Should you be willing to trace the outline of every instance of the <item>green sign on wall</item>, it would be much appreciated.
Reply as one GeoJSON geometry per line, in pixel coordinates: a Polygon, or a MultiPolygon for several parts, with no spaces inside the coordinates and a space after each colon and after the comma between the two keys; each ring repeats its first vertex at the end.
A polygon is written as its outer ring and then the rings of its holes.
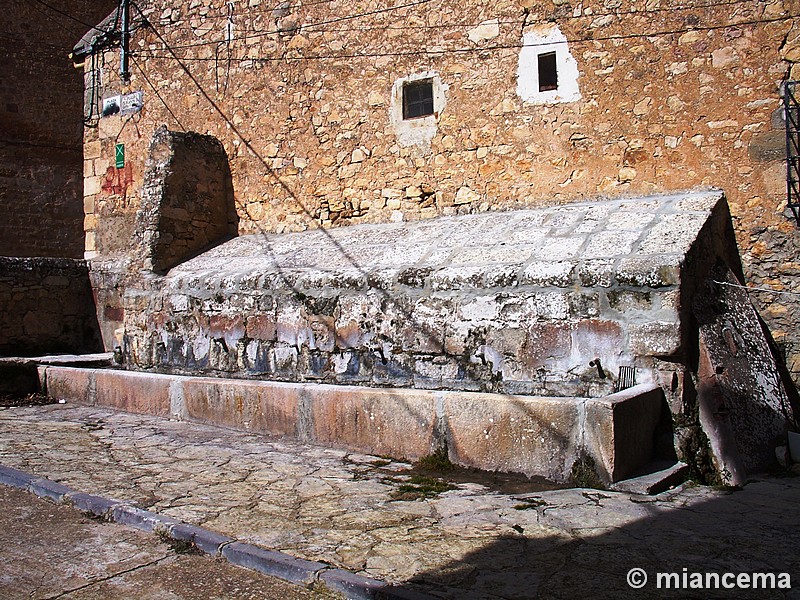
{"type": "Polygon", "coordinates": [[[124,144],[116,144],[115,149],[115,164],[116,168],[123,168],[125,165],[125,148],[124,144]]]}

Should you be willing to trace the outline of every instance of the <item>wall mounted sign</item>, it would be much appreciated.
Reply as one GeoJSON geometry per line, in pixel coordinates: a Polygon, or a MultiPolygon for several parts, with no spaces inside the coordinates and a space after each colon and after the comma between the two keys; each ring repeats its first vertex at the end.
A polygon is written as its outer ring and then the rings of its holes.
{"type": "Polygon", "coordinates": [[[102,112],[103,117],[110,116],[118,114],[120,112],[120,108],[121,96],[117,95],[109,97],[103,99],[102,112]]]}
{"type": "Polygon", "coordinates": [[[124,168],[125,164],[125,148],[124,144],[116,144],[115,149],[115,166],[119,169],[124,168]]]}
{"type": "Polygon", "coordinates": [[[141,111],[143,104],[143,91],[139,91],[128,94],[111,96],[103,99],[102,108],[102,116],[124,115],[133,114],[141,111]]]}
{"type": "Polygon", "coordinates": [[[120,115],[132,114],[141,111],[143,104],[143,91],[138,91],[129,94],[123,95],[120,100],[120,115]]]}

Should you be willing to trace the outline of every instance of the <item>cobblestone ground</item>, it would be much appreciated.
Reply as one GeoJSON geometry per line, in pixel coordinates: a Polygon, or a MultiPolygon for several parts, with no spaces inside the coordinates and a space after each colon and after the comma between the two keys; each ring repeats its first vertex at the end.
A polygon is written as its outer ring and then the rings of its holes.
{"type": "MultiPolygon", "coordinates": [[[[585,489],[556,490],[516,496],[496,493],[478,484],[459,484],[457,488],[423,500],[398,500],[392,497],[407,476],[402,473],[410,465],[385,459],[223,429],[89,407],[54,405],[0,410],[0,463],[53,479],[81,491],[137,502],[140,506],[253,543],[304,558],[323,561],[371,577],[383,579],[448,598],[513,598],[640,597],[666,592],[656,588],[657,572],[787,573],[793,587],[800,586],[799,478],[760,478],[736,492],[689,485],[654,497],[585,489]],[[625,581],[629,569],[640,567],[651,577],[644,589],[632,590],[625,581]]],[[[798,590],[725,590],[725,598],[800,598],[798,590]]],[[[695,589],[666,594],[671,597],[708,598],[716,593],[695,589]]]]}

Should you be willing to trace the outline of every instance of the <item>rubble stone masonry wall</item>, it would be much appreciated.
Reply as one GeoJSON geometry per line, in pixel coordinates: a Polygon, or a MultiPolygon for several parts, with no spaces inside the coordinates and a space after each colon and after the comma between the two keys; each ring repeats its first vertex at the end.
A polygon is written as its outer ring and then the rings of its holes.
{"type": "MultiPolygon", "coordinates": [[[[83,257],[82,150],[82,100],[83,88],[81,71],[74,68],[68,56],[71,47],[84,32],[85,26],[34,2],[5,2],[0,17],[0,179],[0,256],[39,256],[79,258],[83,257]]],[[[60,11],[89,24],[101,19],[117,4],[114,0],[63,0],[57,4],[60,11]]]]}
{"type": "MultiPolygon", "coordinates": [[[[785,214],[785,152],[781,106],[781,81],[800,76],[800,34],[798,1],[722,2],[503,0],[496,2],[433,0],[392,4],[374,1],[289,2],[196,0],[180,2],[140,1],[150,24],[133,32],[132,80],[124,85],[115,74],[117,50],[103,53],[102,97],[142,90],[145,104],[139,113],[103,117],[85,136],[86,256],[107,262],[129,257],[149,143],[157,127],[215,135],[229,156],[241,233],[282,232],[559,204],[603,197],[636,196],[702,187],[723,188],[729,202],[748,283],[800,294],[797,227],[785,214]],[[430,79],[435,113],[415,121],[402,118],[402,84],[430,79]],[[557,90],[538,92],[529,70],[548,52],[554,52],[559,80],[557,90]],[[126,145],[126,165],[114,166],[114,145],[126,145]]],[[[793,372],[800,374],[800,336],[794,324],[796,296],[761,293],[752,296],[776,339],[787,348],[793,372]]]]}
{"type": "Polygon", "coordinates": [[[62,352],[75,353],[96,352],[102,348],[87,267],[83,260],[68,259],[0,257],[0,356],[26,356],[62,352]]]}

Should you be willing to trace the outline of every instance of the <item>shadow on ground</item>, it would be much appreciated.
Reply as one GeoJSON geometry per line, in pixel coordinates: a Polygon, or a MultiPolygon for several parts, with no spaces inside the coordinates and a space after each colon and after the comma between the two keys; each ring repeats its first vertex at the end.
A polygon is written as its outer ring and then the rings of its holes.
{"type": "Polygon", "coordinates": [[[800,518],[800,478],[788,477],[758,480],[737,491],[688,490],[688,498],[676,496],[672,503],[649,497],[632,497],[630,501],[645,517],[615,528],[613,521],[619,513],[603,507],[611,493],[588,489],[581,493],[588,503],[596,503],[596,512],[581,506],[582,522],[578,523],[578,505],[554,505],[533,499],[529,510],[536,510],[539,525],[554,527],[553,536],[526,537],[524,527],[518,535],[507,535],[460,560],[417,576],[406,587],[443,597],[485,599],[582,598],[800,598],[800,518]],[[776,589],[725,589],[721,580],[718,589],[676,589],[657,584],[657,573],[677,573],[682,584],[685,570],[690,585],[695,573],[774,573],[776,589]],[[644,569],[649,579],[642,589],[632,589],[625,579],[632,568],[644,569]],[[787,573],[794,590],[778,588],[788,580],[778,574],[787,573]],[[699,494],[712,495],[704,501],[699,494]]]}

